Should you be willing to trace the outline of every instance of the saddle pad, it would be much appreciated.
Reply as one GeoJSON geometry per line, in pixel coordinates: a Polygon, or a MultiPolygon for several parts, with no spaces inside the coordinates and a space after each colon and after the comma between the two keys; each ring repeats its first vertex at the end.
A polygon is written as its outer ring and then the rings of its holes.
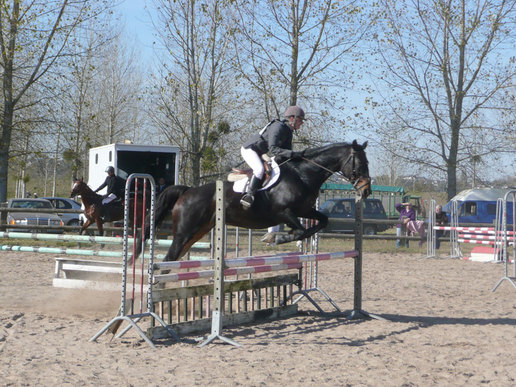
{"type": "MultiPolygon", "coordinates": [[[[276,183],[279,178],[280,174],[280,169],[278,165],[273,158],[271,162],[272,174],[271,178],[267,184],[259,189],[259,191],[268,189],[276,183]]],[[[248,182],[248,177],[243,177],[243,178],[233,183],[233,188],[234,192],[240,193],[244,193],[246,190],[248,182]]]]}

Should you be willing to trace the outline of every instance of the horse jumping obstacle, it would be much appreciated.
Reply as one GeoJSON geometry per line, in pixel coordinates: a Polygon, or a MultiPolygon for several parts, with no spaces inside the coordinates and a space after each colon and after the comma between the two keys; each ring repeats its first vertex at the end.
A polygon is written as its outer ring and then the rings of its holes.
{"type": "MultiPolygon", "coordinates": [[[[177,333],[182,334],[208,328],[209,319],[186,321],[189,308],[191,316],[204,317],[211,308],[211,321],[212,333],[201,346],[219,338],[232,344],[239,345],[231,340],[221,336],[222,326],[252,321],[259,317],[272,317],[285,316],[297,312],[297,303],[292,301],[292,296],[297,293],[303,294],[300,278],[300,270],[304,262],[314,262],[342,258],[355,258],[355,287],[354,308],[350,317],[355,318],[374,317],[361,309],[361,244],[357,242],[355,251],[341,253],[238,258],[224,261],[223,227],[223,208],[217,200],[217,228],[215,249],[217,253],[215,260],[209,261],[190,261],[153,263],[152,253],[148,263],[149,287],[147,294],[148,312],[131,315],[126,315],[122,308],[127,302],[125,294],[125,280],[122,281],[122,304],[119,315],[98,332],[90,341],[96,340],[102,333],[124,320],[132,324],[115,337],[120,337],[143,316],[152,315],[151,326],[144,337],[138,327],[139,334],[154,348],[153,339],[171,336],[177,338],[177,333]],[[225,275],[232,276],[250,273],[267,273],[277,270],[295,270],[297,274],[288,274],[272,277],[224,281],[225,275]],[[214,277],[214,283],[172,288],[167,287],[170,282],[198,280],[214,277]],[[168,273],[172,269],[188,269],[205,267],[214,266],[214,270],[180,273],[168,273]],[[249,310],[255,308],[249,302],[253,297],[258,304],[264,299],[267,309],[249,310]],[[226,293],[232,294],[228,297],[230,313],[234,308],[237,312],[225,315],[226,293]],[[213,294],[213,306],[208,301],[202,302],[209,294],[213,294]],[[183,301],[182,307],[178,302],[185,299],[192,299],[191,307],[183,301]],[[154,274],[154,270],[166,270],[166,273],[154,274]],[[154,319],[162,326],[155,326],[154,319]],[[295,285],[300,291],[293,291],[295,285]],[[171,323],[176,316],[176,324],[171,323]],[[181,314],[185,316],[181,322],[181,314]]],[[[360,222],[361,212],[356,219],[360,222]]],[[[124,253],[124,262],[128,254],[124,253]]]]}
{"type": "MultiPolygon", "coordinates": [[[[300,291],[293,291],[293,286],[301,290],[301,277],[299,273],[263,278],[257,278],[245,280],[231,280],[225,284],[226,297],[230,302],[224,317],[224,325],[227,326],[251,322],[257,319],[259,314],[272,318],[285,317],[297,313],[297,303],[293,302],[292,297],[300,291]],[[265,303],[267,311],[261,310],[261,298],[265,303]],[[261,296],[256,290],[264,291],[265,295],[261,296]],[[286,304],[290,301],[291,305],[286,304]]],[[[358,254],[357,250],[345,252],[322,254],[298,254],[267,256],[258,258],[251,257],[228,259],[224,261],[225,265],[224,276],[227,277],[253,273],[268,273],[273,271],[302,270],[302,263],[326,261],[334,259],[355,258],[358,254]]],[[[182,299],[195,295],[199,300],[197,304],[199,309],[197,316],[202,316],[202,296],[213,294],[213,285],[202,285],[194,287],[159,290],[153,290],[153,304],[160,303],[158,307],[162,311],[171,309],[163,308],[163,301],[182,299]]],[[[154,279],[157,286],[165,286],[165,283],[204,278],[213,278],[214,270],[176,273],[170,274],[155,274],[154,279]]],[[[209,267],[213,266],[214,260],[207,261],[183,261],[154,263],[155,270],[185,269],[209,267]]],[[[209,329],[210,319],[191,321],[184,325],[176,315],[175,324],[170,327],[180,335],[209,329]]],[[[148,329],[147,334],[154,339],[166,337],[166,331],[159,327],[148,329]]],[[[164,321],[172,321],[171,313],[166,316],[160,313],[164,321]]]]}
{"type": "Polygon", "coordinates": [[[457,201],[452,201],[451,222],[451,227],[435,226],[435,217],[432,215],[435,207],[435,200],[431,201],[430,210],[429,226],[428,241],[428,257],[435,257],[435,230],[446,230],[450,231],[450,248],[452,258],[458,257],[462,257],[462,253],[459,243],[466,243],[478,245],[489,245],[490,247],[482,246],[474,247],[471,254],[470,260],[485,261],[500,261],[504,263],[504,275],[497,283],[492,290],[493,293],[503,281],[509,281],[516,289],[516,190],[511,190],[506,193],[504,197],[497,200],[496,211],[496,215],[494,227],[462,227],[458,225],[458,205],[457,201]],[[512,219],[508,219],[508,204],[509,198],[512,203],[512,219]],[[514,265],[514,275],[510,275],[508,265],[512,262],[514,265]],[[510,260],[509,250],[512,245],[513,256],[510,260]]]}
{"type": "MultiPolygon", "coordinates": [[[[492,249],[479,249],[473,248],[470,257],[462,257],[469,260],[486,262],[491,261],[502,261],[500,246],[501,247],[503,243],[503,234],[501,231],[497,231],[494,227],[462,227],[440,226],[435,226],[434,230],[453,231],[457,231],[457,243],[461,243],[492,246],[492,249]]],[[[514,244],[514,237],[512,232],[508,232],[509,238],[508,236],[509,245],[514,244]]]]}

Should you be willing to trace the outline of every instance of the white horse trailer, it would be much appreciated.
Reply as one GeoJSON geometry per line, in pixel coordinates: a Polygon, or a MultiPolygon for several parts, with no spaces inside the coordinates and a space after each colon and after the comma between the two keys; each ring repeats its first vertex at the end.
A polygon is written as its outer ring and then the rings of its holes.
{"type": "MultiPolygon", "coordinates": [[[[166,145],[143,145],[120,143],[91,148],[89,152],[89,164],[88,185],[94,190],[103,183],[107,175],[105,171],[108,166],[113,166],[115,170],[115,174],[125,179],[132,173],[144,173],[152,175],[157,183],[159,178],[162,176],[169,185],[174,185],[178,184],[179,174],[179,147],[166,145]]],[[[105,193],[105,188],[98,193],[105,193]]]]}

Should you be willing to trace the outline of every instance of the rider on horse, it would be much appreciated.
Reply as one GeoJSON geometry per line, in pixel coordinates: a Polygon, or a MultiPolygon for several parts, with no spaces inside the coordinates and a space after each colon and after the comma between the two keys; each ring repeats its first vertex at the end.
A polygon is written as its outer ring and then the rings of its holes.
{"type": "Polygon", "coordinates": [[[246,209],[250,208],[254,201],[254,196],[256,192],[262,185],[265,171],[261,157],[263,154],[268,153],[272,156],[294,159],[301,159],[303,155],[303,151],[299,152],[292,151],[292,144],[293,132],[299,129],[305,119],[305,113],[299,106],[289,106],[285,111],[283,120],[274,120],[241,146],[241,154],[243,158],[252,169],[253,173],[247,192],[242,198],[240,202],[242,206],[246,209]]]}
{"type": "Polygon", "coordinates": [[[124,194],[126,181],[122,178],[116,175],[115,176],[115,171],[113,166],[108,166],[105,171],[108,175],[105,180],[94,192],[98,192],[105,187],[107,187],[107,191],[102,201],[103,218],[104,222],[110,222],[110,214],[109,210],[110,206],[108,204],[117,199],[121,199],[124,194]]]}

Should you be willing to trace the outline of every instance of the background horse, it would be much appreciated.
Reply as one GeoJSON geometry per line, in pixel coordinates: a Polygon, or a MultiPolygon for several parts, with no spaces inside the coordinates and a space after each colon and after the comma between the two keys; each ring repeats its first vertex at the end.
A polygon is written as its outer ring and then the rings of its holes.
{"type": "MultiPolygon", "coordinates": [[[[74,197],[80,195],[85,208],[84,213],[87,219],[81,228],[79,234],[81,235],[92,223],[96,223],[100,235],[102,236],[104,231],[103,226],[104,221],[102,219],[103,214],[102,205],[103,196],[96,193],[81,179],[74,178],[73,186],[69,197],[74,197]]],[[[110,221],[116,221],[124,218],[124,210],[123,205],[117,205],[115,202],[110,209],[110,221]]],[[[137,224],[141,223],[142,206],[143,204],[141,199],[138,199],[137,206],[137,224]]],[[[133,217],[133,210],[134,202],[132,204],[129,211],[131,223],[132,225],[133,217]]],[[[133,202],[134,198],[130,200],[133,202]]]]}
{"type": "MultiPolygon", "coordinates": [[[[371,192],[368,163],[365,151],[367,144],[359,145],[355,140],[352,144],[342,143],[306,150],[302,160],[290,160],[280,166],[281,173],[279,182],[267,191],[258,191],[252,207],[246,210],[240,205],[241,193],[233,192],[233,183],[225,182],[226,208],[226,224],[235,226],[256,229],[264,228],[284,223],[292,229],[288,235],[269,235],[265,241],[279,244],[307,238],[324,228],[328,221],[327,216],[316,210],[315,205],[321,185],[335,172],[341,172],[344,177],[351,182],[360,195],[365,199],[371,192]],[[307,229],[300,224],[298,217],[317,220],[317,224],[307,229]]],[[[212,229],[215,223],[215,182],[201,186],[187,189],[182,193],[173,186],[166,188],[167,195],[160,195],[156,207],[156,226],[160,223],[167,214],[172,210],[172,229],[173,243],[166,254],[165,261],[179,260],[189,249],[192,245],[212,229]]],[[[144,239],[149,239],[150,229],[149,225],[145,230],[144,239]]],[[[137,257],[140,253],[141,243],[137,243],[137,257]]]]}

